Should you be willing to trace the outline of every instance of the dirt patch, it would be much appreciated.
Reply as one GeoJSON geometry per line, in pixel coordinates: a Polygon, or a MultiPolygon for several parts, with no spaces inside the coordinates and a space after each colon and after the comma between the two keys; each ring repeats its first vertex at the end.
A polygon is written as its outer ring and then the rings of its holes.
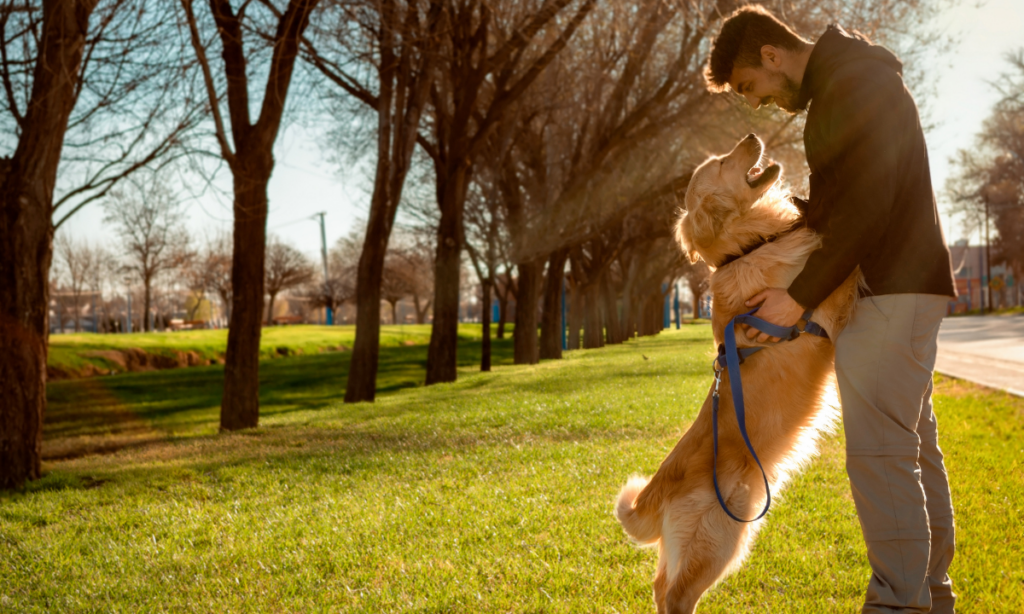
{"type": "MultiPolygon", "coordinates": [[[[87,378],[129,372],[140,372],[201,366],[224,364],[223,355],[206,358],[196,351],[166,350],[160,353],[154,353],[138,348],[127,348],[122,350],[97,350],[83,351],[80,355],[86,359],[97,359],[98,364],[87,363],[79,367],[57,366],[47,365],[48,381],[87,378]]],[[[280,346],[272,350],[271,356],[290,357],[304,355],[303,349],[280,346]]],[[[320,352],[349,351],[345,345],[321,347],[320,352]]]]}
{"type": "Polygon", "coordinates": [[[49,380],[77,379],[126,372],[139,372],[219,364],[224,362],[219,358],[205,359],[198,352],[174,350],[170,353],[151,353],[139,348],[129,348],[122,350],[97,350],[82,352],[82,357],[102,359],[109,368],[93,364],[88,364],[76,369],[48,366],[47,371],[49,380]]]}
{"type": "Polygon", "coordinates": [[[60,405],[51,405],[45,418],[42,451],[42,459],[48,461],[64,460],[95,454],[108,454],[125,448],[138,446],[167,439],[165,435],[152,428],[108,390],[101,380],[96,379],[81,383],[74,401],[60,405]]]}
{"type": "Polygon", "coordinates": [[[102,351],[95,351],[83,352],[83,356],[100,358],[117,365],[122,369],[126,369],[125,357],[120,351],[112,350],[104,350],[102,351]]]}

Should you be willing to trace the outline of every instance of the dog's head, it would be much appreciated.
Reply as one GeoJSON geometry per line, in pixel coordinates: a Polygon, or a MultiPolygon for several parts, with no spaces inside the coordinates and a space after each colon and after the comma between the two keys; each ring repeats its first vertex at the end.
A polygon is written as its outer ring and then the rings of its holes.
{"type": "Polygon", "coordinates": [[[782,168],[773,162],[762,169],[763,144],[757,136],[750,134],[739,142],[729,154],[710,158],[695,170],[687,189],[684,202],[685,210],[676,225],[676,238],[693,263],[700,257],[713,266],[724,257],[719,239],[728,228],[731,221],[740,217],[771,188],[776,184],[780,177],[782,168]]]}

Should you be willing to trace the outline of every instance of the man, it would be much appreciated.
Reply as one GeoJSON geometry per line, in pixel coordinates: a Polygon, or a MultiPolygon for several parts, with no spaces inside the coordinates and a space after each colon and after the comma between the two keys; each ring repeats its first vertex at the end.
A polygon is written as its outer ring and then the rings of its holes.
{"type": "Polygon", "coordinates": [[[711,91],[734,90],[755,107],[773,102],[791,114],[809,107],[804,134],[806,154],[811,172],[809,202],[805,204],[805,222],[822,236],[822,244],[789,288],[770,288],[750,299],[748,306],[760,304],[759,318],[784,326],[795,325],[806,308],[815,308],[859,265],[867,283],[849,324],[836,341],[836,365],[847,444],[847,470],[873,573],[867,589],[863,613],[902,612],[953,613],[955,600],[947,570],[954,553],[953,510],[931,400],[938,327],[955,292],[950,259],[937,214],[924,138],[915,104],[902,81],[900,61],[888,51],[833,25],[812,46],[760,6],[747,6],[730,15],[712,47],[706,78],[711,91]]]}

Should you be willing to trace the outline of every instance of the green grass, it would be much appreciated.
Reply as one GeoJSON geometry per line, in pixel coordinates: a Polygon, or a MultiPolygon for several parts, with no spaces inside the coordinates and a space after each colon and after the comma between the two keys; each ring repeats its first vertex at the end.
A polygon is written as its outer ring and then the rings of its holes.
{"type": "MultiPolygon", "coordinates": [[[[66,372],[75,372],[91,366],[104,370],[122,370],[120,366],[102,355],[104,351],[137,348],[154,355],[173,356],[175,352],[194,352],[205,361],[223,358],[227,341],[227,329],[172,332],[161,332],[118,334],[83,333],[50,335],[48,366],[66,372]]],[[[354,343],[354,326],[332,326],[299,325],[263,328],[261,338],[261,358],[279,358],[283,350],[286,355],[319,353],[326,350],[351,349],[354,343]]],[[[380,345],[386,348],[429,344],[430,325],[395,325],[382,327],[380,345]]],[[[468,326],[462,334],[471,335],[468,326]]]]}
{"type": "MultiPolygon", "coordinates": [[[[48,407],[44,433],[44,458],[62,458],[178,437],[215,434],[218,430],[224,366],[214,365],[52,382],[48,386],[48,407]]],[[[264,420],[301,410],[319,409],[334,403],[344,396],[351,351],[301,354],[286,359],[263,357],[260,369],[261,416],[264,420]]],[[[384,326],[382,332],[377,388],[379,395],[424,384],[430,326],[384,326]]],[[[343,327],[295,327],[264,330],[263,344],[289,342],[293,348],[331,346],[338,340],[352,342],[353,326],[343,327]]],[[[459,363],[468,368],[480,363],[480,326],[463,324],[459,330],[459,363]]],[[[512,364],[511,337],[493,341],[492,360],[495,365],[512,364]]],[[[188,333],[209,344],[216,330],[188,333]]],[[[99,336],[98,340],[119,340],[130,335],[99,336]]],[[[171,335],[150,332],[144,336],[160,340],[171,335]]]]}
{"type": "MultiPolygon", "coordinates": [[[[395,353],[383,381],[397,384],[374,404],[341,405],[342,355],[307,356],[264,362],[262,427],[248,432],[216,436],[212,389],[200,394],[196,369],[65,382],[52,389],[55,404],[83,416],[66,424],[83,432],[93,398],[113,404],[164,439],[106,454],[46,463],[47,475],[20,492],[0,495],[0,612],[653,612],[649,585],[657,554],[630,546],[611,513],[613,498],[630,473],[651,473],[692,420],[710,385],[711,344],[707,325],[600,350],[571,352],[565,360],[477,373],[466,357],[457,384],[402,389],[423,367],[395,353]],[[103,387],[69,400],[85,384],[103,387]],[[181,373],[181,380],[145,379],[181,373]]],[[[958,552],[951,571],[963,613],[1024,612],[1024,464],[1024,400],[939,378],[935,402],[958,516],[958,552]]],[[[844,472],[841,433],[825,438],[820,456],[795,480],[772,510],[746,566],[706,595],[699,612],[857,612],[870,574],[844,472]]],[[[498,351],[507,364],[508,342],[498,351]]]]}

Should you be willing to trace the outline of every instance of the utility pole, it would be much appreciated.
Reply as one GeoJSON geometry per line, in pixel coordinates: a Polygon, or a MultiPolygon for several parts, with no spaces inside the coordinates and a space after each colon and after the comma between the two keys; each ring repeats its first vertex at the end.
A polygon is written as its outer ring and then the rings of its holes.
{"type": "MultiPolygon", "coordinates": [[[[325,224],[324,217],[327,212],[320,212],[313,215],[311,219],[319,217],[322,247],[322,256],[324,287],[326,293],[329,278],[328,271],[328,261],[326,241],[325,224]]],[[[329,326],[333,324],[333,309],[329,306],[325,306],[326,316],[326,324],[329,326]]]]}
{"type": "Polygon", "coordinates": [[[985,313],[992,313],[991,276],[990,249],[989,222],[989,197],[987,193],[984,195],[985,207],[985,266],[986,280],[983,286],[983,291],[985,294],[985,313]]]}

